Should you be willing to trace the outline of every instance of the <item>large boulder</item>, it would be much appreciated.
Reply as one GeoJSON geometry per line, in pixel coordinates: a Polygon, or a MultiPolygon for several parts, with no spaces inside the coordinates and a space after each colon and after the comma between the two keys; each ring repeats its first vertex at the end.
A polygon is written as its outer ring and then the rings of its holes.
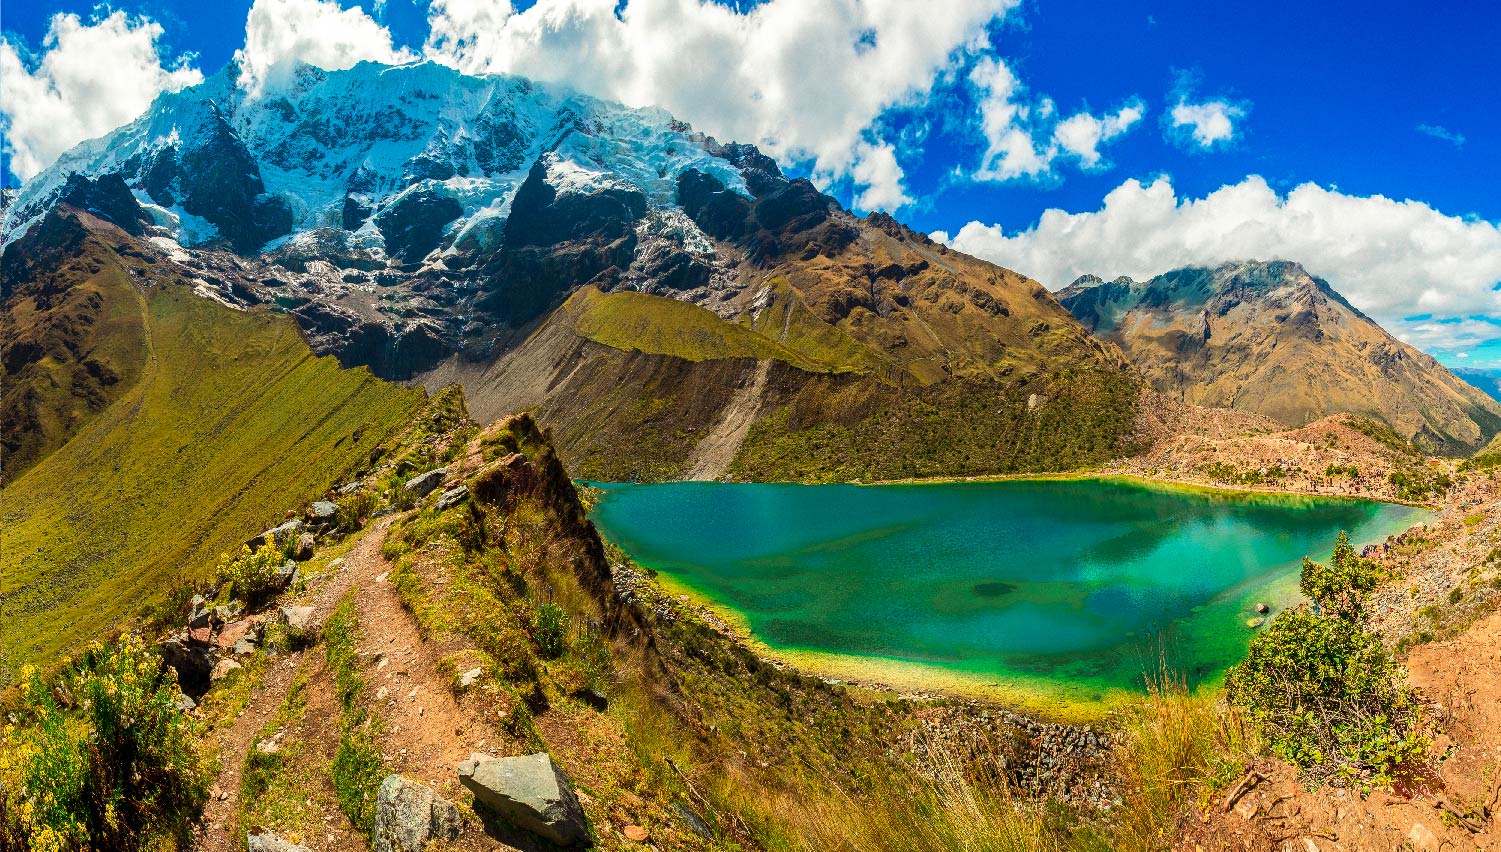
{"type": "Polygon", "coordinates": [[[582,808],[566,777],[546,752],[531,755],[494,759],[472,758],[459,764],[457,770],[460,782],[474,794],[476,801],[512,825],[562,846],[572,846],[588,839],[587,826],[582,808]]]}
{"type": "Polygon", "coordinates": [[[294,519],[267,530],[247,541],[245,545],[253,551],[258,550],[266,544],[270,543],[279,548],[286,548],[302,531],[304,525],[302,519],[294,519]]]}
{"type": "Polygon", "coordinates": [[[183,692],[191,696],[200,696],[207,690],[215,664],[213,650],[209,645],[196,641],[185,634],[167,640],[158,645],[164,664],[176,672],[179,685],[183,692]]]}
{"type": "Polygon", "coordinates": [[[404,485],[405,489],[412,492],[418,497],[425,496],[437,487],[443,480],[447,473],[447,467],[441,467],[426,472],[410,479],[404,485]]]}
{"type": "Polygon", "coordinates": [[[455,804],[438,796],[426,786],[394,774],[384,779],[378,790],[372,840],[372,852],[422,852],[431,840],[453,840],[461,832],[463,820],[455,804]]]}

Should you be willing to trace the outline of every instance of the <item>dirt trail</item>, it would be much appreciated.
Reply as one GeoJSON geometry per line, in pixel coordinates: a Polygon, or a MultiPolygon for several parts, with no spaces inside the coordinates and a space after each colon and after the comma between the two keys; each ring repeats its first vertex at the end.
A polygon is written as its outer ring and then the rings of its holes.
{"type": "Polygon", "coordinates": [[[382,745],[393,771],[430,786],[452,801],[462,797],[454,767],[475,751],[500,744],[474,702],[459,703],[440,671],[438,650],[423,641],[412,618],[402,605],[399,594],[385,576],[392,566],[382,558],[378,548],[370,559],[350,560],[345,568],[360,591],[356,596],[361,636],[358,650],[365,661],[365,698],[383,721],[382,745]]]}
{"type": "Polygon", "coordinates": [[[750,382],[742,386],[726,405],[720,420],[695,448],[693,464],[684,478],[690,480],[714,480],[724,476],[745,438],[761,405],[771,365],[771,359],[758,361],[750,382]]]}
{"type": "MultiPolygon", "coordinates": [[[[222,767],[213,787],[220,793],[212,797],[204,812],[201,829],[192,847],[203,852],[230,852],[244,848],[242,839],[231,824],[239,805],[239,794],[245,757],[258,733],[283,704],[297,673],[312,654],[320,659],[324,653],[321,645],[270,658],[262,680],[252,690],[246,707],[231,724],[214,733],[222,767]]],[[[380,549],[391,519],[385,519],[372,526],[350,550],[337,569],[323,576],[310,601],[315,610],[314,623],[321,626],[347,591],[363,573],[357,566],[383,562],[380,549]]]]}

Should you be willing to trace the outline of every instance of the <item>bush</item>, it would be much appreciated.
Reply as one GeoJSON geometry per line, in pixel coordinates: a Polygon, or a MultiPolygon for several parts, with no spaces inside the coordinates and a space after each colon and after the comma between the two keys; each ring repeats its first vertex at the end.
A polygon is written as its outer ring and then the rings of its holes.
{"type": "Polygon", "coordinates": [[[1363,628],[1360,616],[1365,595],[1383,579],[1379,566],[1356,555],[1345,534],[1340,534],[1329,566],[1305,560],[1300,586],[1317,607],[1282,612],[1252,641],[1246,659],[1226,674],[1227,695],[1261,730],[1273,752],[1317,780],[1330,778],[1363,786],[1391,784],[1399,768],[1420,756],[1426,744],[1420,733],[1420,708],[1415,692],[1403,684],[1403,673],[1378,637],[1363,628]]]}
{"type": "Polygon", "coordinates": [[[1418,732],[1419,708],[1415,692],[1402,683],[1402,673],[1378,638],[1349,619],[1296,610],[1281,613],[1253,640],[1246,660],[1229,671],[1225,685],[1231,702],[1243,708],[1261,730],[1273,752],[1317,780],[1333,779],[1365,785],[1390,786],[1399,768],[1422,754],[1425,742],[1418,732]]]}
{"type": "Polygon", "coordinates": [[[196,724],[176,707],[179,691],[173,678],[140,638],[129,634],[110,646],[96,643],[50,687],[30,668],[25,671],[20,704],[0,743],[0,847],[55,852],[67,850],[129,850],[183,847],[191,838],[192,824],[206,803],[211,772],[210,759],[199,749],[196,724]]]}
{"type": "Polygon", "coordinates": [[[338,502],[335,517],[335,524],[338,530],[345,533],[351,533],[360,529],[364,521],[371,517],[379,506],[379,498],[373,491],[362,490],[338,502]]]}
{"type": "Polygon", "coordinates": [[[1345,532],[1339,532],[1332,559],[1327,565],[1304,559],[1300,583],[1300,590],[1315,603],[1319,609],[1332,615],[1354,619],[1359,615],[1365,595],[1378,586],[1387,574],[1377,563],[1361,557],[1356,553],[1345,532]]]}
{"type": "Polygon", "coordinates": [[[1416,502],[1421,502],[1431,497],[1442,496],[1453,484],[1453,480],[1447,473],[1416,468],[1393,470],[1388,477],[1389,482],[1394,486],[1399,499],[1416,502]]]}
{"type": "Polygon", "coordinates": [[[550,659],[560,657],[566,646],[566,636],[569,624],[569,616],[563,609],[555,604],[550,603],[544,605],[537,610],[533,622],[533,636],[542,655],[550,659]]]}
{"type": "Polygon", "coordinates": [[[276,570],[285,564],[285,556],[273,543],[268,542],[253,553],[248,547],[242,547],[240,554],[233,558],[226,556],[222,558],[218,571],[219,579],[228,585],[232,597],[242,600],[250,607],[258,606],[280,589],[280,582],[276,570]]]}

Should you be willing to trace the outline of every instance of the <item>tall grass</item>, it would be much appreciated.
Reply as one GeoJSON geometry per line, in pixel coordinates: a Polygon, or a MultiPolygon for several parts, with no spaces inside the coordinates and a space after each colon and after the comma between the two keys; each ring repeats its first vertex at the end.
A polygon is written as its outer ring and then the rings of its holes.
{"type": "Polygon", "coordinates": [[[1147,852],[1171,847],[1180,821],[1189,808],[1235,780],[1259,749],[1259,743],[1238,712],[1225,703],[1219,690],[1194,692],[1179,677],[1164,672],[1148,682],[1147,696],[1124,715],[1115,755],[1115,772],[1121,792],[1121,804],[1110,813],[1112,847],[1123,852],[1147,852]]]}

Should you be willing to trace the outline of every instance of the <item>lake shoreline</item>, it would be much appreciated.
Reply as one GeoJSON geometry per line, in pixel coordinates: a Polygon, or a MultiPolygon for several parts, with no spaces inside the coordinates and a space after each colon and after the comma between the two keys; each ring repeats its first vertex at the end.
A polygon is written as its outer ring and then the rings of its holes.
{"type": "MultiPolygon", "coordinates": [[[[776,667],[789,667],[803,674],[881,694],[915,700],[964,699],[1010,709],[1044,721],[1077,724],[1095,723],[1139,698],[1142,690],[1052,676],[994,672],[890,657],[767,643],[751,627],[751,617],[694,585],[691,579],[677,576],[672,568],[638,562],[632,557],[634,569],[676,607],[691,613],[717,631],[776,667]]],[[[1261,502],[1271,498],[1333,502],[1350,501],[1429,509],[1409,503],[1373,500],[1361,496],[1228,488],[1096,471],[1077,471],[1045,475],[928,478],[881,483],[846,483],[850,485],[931,485],[1000,482],[1098,482],[1124,484],[1159,492],[1222,496],[1261,502]]],[[[1199,688],[1214,689],[1223,680],[1223,671],[1204,678],[1199,688]]],[[[1402,532],[1392,527],[1370,541],[1402,532]]],[[[1402,531],[1416,525],[1403,522],[1402,531]]]]}

